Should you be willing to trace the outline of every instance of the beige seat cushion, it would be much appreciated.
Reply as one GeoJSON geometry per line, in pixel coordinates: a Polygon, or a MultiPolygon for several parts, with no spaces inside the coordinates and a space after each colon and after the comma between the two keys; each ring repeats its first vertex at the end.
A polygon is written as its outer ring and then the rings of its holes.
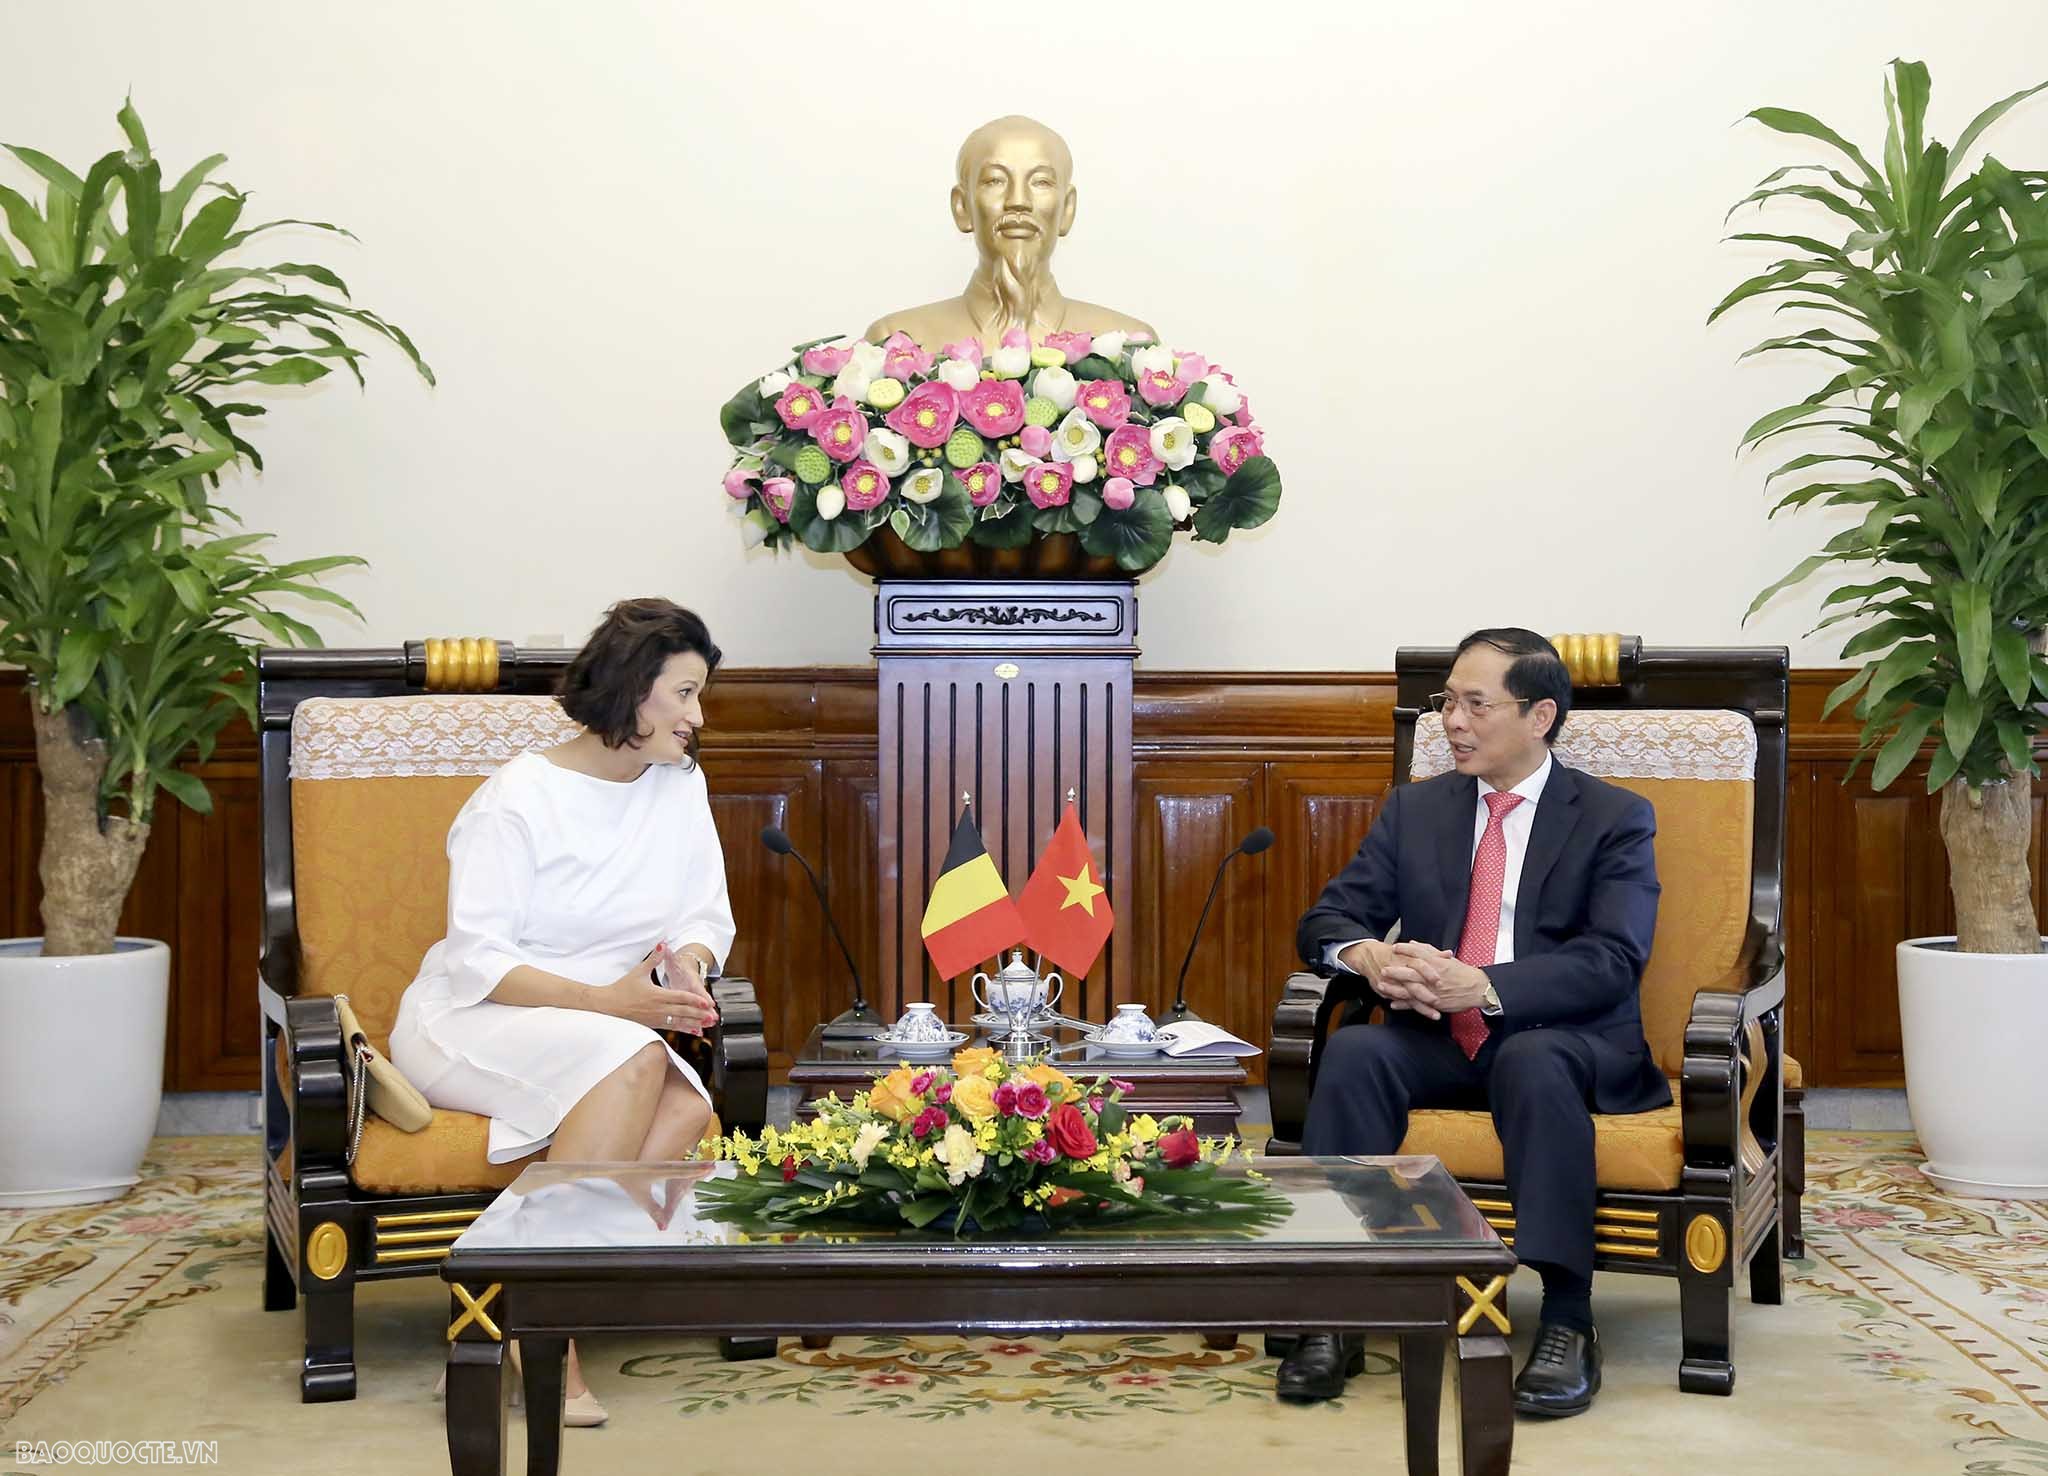
{"type": "MultiPolygon", "coordinates": [[[[1602,1189],[1651,1192],[1674,1190],[1681,1181],[1684,1158],[1681,1109],[1675,1104],[1640,1114],[1594,1116],[1597,1183],[1602,1189]]],[[[1489,1114],[1480,1111],[1418,1110],[1410,1113],[1409,1130],[1398,1151],[1403,1155],[1431,1155],[1439,1158],[1454,1177],[1464,1181],[1505,1182],[1503,1151],[1489,1114]]]]}
{"type": "MultiPolygon", "coordinates": [[[[405,1133],[374,1115],[366,1120],[360,1145],[349,1175],[358,1188],[369,1192],[406,1195],[495,1190],[508,1186],[528,1164],[540,1161],[541,1153],[503,1164],[491,1164],[486,1159],[489,1119],[474,1114],[437,1109],[430,1125],[418,1133],[405,1133]]],[[[715,1115],[707,1129],[707,1139],[721,1135],[721,1127],[715,1115]]]]}

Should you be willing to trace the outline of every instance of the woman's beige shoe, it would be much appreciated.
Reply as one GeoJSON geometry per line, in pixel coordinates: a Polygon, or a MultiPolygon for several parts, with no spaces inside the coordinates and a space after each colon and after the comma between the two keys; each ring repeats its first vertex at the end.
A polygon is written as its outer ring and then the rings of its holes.
{"type": "Polygon", "coordinates": [[[608,1420],[608,1413],[587,1388],[582,1394],[564,1399],[563,1424],[570,1427],[593,1427],[602,1425],[608,1420]]]}

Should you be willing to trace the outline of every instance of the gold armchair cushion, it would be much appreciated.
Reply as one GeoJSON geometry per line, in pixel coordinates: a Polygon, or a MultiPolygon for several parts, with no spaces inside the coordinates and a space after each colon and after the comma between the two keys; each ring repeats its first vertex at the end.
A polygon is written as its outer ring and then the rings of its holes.
{"type": "MultiPolygon", "coordinates": [[[[505,1164],[491,1164],[486,1159],[489,1119],[475,1114],[437,1108],[427,1129],[409,1135],[376,1118],[367,1119],[350,1176],[358,1188],[374,1193],[410,1195],[498,1190],[508,1186],[526,1166],[543,1158],[541,1152],[505,1164]]],[[[720,1135],[722,1129],[715,1114],[706,1132],[707,1139],[720,1135]]]]}
{"type": "MultiPolygon", "coordinates": [[[[1656,1192],[1676,1189],[1681,1182],[1684,1159],[1681,1109],[1675,1104],[1642,1114],[1594,1115],[1597,1184],[1605,1190],[1656,1192]]],[[[1431,1155],[1440,1159],[1451,1174],[1462,1181],[1505,1182],[1504,1154],[1489,1113],[1479,1111],[1429,1109],[1410,1112],[1408,1132],[1398,1151],[1403,1155],[1431,1155]]]]}
{"type": "Polygon", "coordinates": [[[306,699],[295,709],[292,738],[292,833],[303,994],[348,994],[370,1042],[385,1053],[400,1000],[427,950],[446,933],[447,831],[464,802],[496,767],[520,753],[562,741],[578,730],[550,697],[493,696],[306,699]]]}

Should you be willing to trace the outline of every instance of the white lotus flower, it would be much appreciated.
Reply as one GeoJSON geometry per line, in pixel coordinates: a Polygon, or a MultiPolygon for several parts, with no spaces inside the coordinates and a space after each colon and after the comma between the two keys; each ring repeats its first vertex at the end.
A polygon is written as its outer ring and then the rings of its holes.
{"type": "Polygon", "coordinates": [[[990,357],[990,366],[1000,379],[1017,379],[1023,377],[1030,367],[1030,350],[1024,346],[998,347],[990,357]]]}
{"type": "Polygon", "coordinates": [[[1123,331],[1113,331],[1092,336],[1091,354],[1100,356],[1113,362],[1121,355],[1126,345],[1127,333],[1123,331]]]}
{"type": "Polygon", "coordinates": [[[909,501],[921,505],[934,501],[944,489],[946,472],[936,467],[926,467],[911,473],[901,486],[900,490],[903,497],[909,501]]]}
{"type": "Polygon", "coordinates": [[[948,359],[938,367],[938,377],[955,391],[963,394],[970,390],[979,382],[980,372],[977,365],[961,359],[948,359]]]}
{"type": "Polygon", "coordinates": [[[879,345],[864,342],[855,346],[850,360],[833,382],[831,393],[835,399],[842,395],[857,401],[864,399],[873,380],[883,374],[887,352],[879,345]]]}
{"type": "Polygon", "coordinates": [[[787,372],[777,371],[764,376],[758,383],[758,392],[765,399],[776,399],[791,382],[791,377],[787,372]]]}
{"type": "Polygon", "coordinates": [[[1078,381],[1065,367],[1047,367],[1040,370],[1033,380],[1031,393],[1052,403],[1063,413],[1073,411],[1078,392],[1078,381]]]}
{"type": "Polygon", "coordinates": [[[879,426],[870,431],[864,443],[863,453],[867,459],[892,479],[908,469],[911,457],[909,441],[900,434],[879,426]]]}
{"type": "Polygon", "coordinates": [[[872,1153],[889,1135],[889,1124],[870,1121],[861,1127],[849,1153],[857,1168],[864,1171],[872,1153]]]}
{"type": "Polygon", "coordinates": [[[1203,402],[1220,416],[1226,417],[1236,414],[1242,404],[1242,396],[1235,386],[1218,376],[1211,376],[1200,381],[1199,388],[1203,402]]]}
{"type": "Polygon", "coordinates": [[[1092,454],[1075,457],[1070,464],[1076,484],[1092,483],[1100,472],[1097,458],[1092,454]]]}
{"type": "Polygon", "coordinates": [[[1142,378],[1145,374],[1156,373],[1174,374],[1174,357],[1163,345],[1152,344],[1137,350],[1132,354],[1131,370],[1134,378],[1142,378]]]}
{"type": "Polygon", "coordinates": [[[1163,490],[1163,496],[1170,515],[1175,524],[1185,522],[1191,514],[1191,501],[1186,491],[1177,485],[1168,485],[1163,490]]]}
{"type": "Polygon", "coordinates": [[[1055,461],[1072,461],[1084,455],[1093,455],[1100,448],[1102,441],[1101,431],[1082,409],[1076,407],[1070,409],[1054,432],[1051,454],[1055,461]]]}
{"type": "Polygon", "coordinates": [[[1009,482],[1021,481],[1028,469],[1037,462],[1038,458],[1025,451],[1020,447],[1011,447],[1002,451],[999,462],[1004,479],[1009,482]]]}
{"type": "Polygon", "coordinates": [[[1168,417],[1155,422],[1150,429],[1148,438],[1153,454],[1161,460],[1169,470],[1181,470],[1192,464],[1197,450],[1195,433],[1185,419],[1178,417],[1168,417]]]}
{"type": "Polygon", "coordinates": [[[845,510],[845,494],[837,484],[829,484],[820,488],[816,495],[816,508],[819,516],[827,521],[835,519],[845,510]]]}

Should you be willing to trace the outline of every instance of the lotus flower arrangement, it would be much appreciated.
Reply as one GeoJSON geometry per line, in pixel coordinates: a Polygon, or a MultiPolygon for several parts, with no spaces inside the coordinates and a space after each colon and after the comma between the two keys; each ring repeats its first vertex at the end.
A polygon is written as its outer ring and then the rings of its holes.
{"type": "Polygon", "coordinates": [[[1074,535],[1088,554],[1136,574],[1163,559],[1176,531],[1213,544],[1266,522],[1277,509],[1282,486],[1248,402],[1229,375],[1202,356],[1131,341],[1125,334],[1052,333],[1036,343],[1014,329],[991,351],[972,338],[931,353],[900,332],[881,344],[827,340],[798,346],[788,364],[739,390],[721,410],[721,427],[736,456],[722,483],[754,543],[845,554],[885,528],[911,550],[926,554],[972,542],[991,549],[1017,549],[1048,535],[1074,535]]]}

